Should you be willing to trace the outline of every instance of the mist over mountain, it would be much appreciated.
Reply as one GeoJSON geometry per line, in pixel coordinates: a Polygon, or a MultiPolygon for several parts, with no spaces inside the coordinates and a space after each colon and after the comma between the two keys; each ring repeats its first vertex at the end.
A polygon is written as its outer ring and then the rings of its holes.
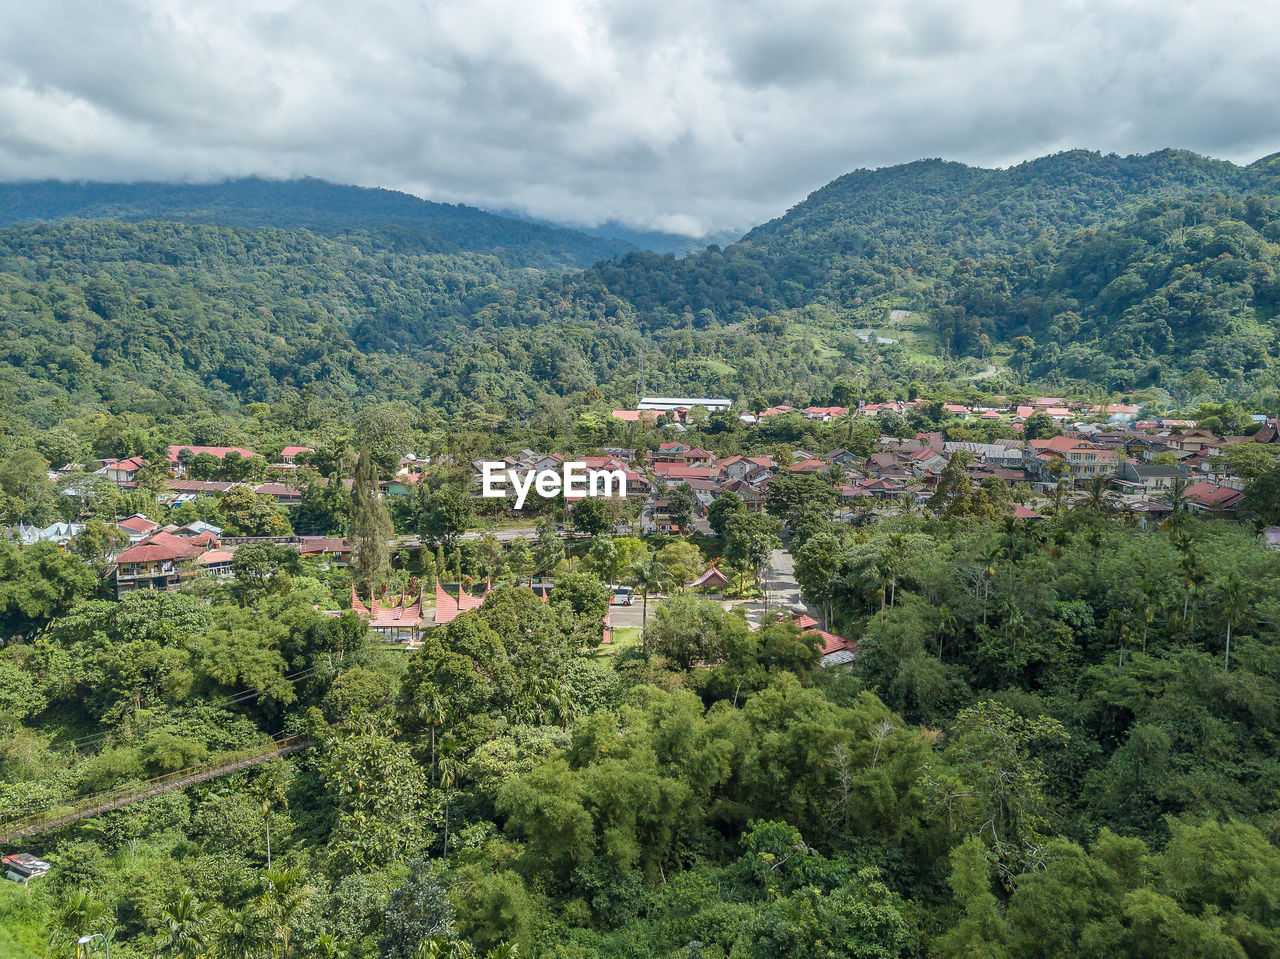
{"type": "Polygon", "coordinates": [[[566,269],[579,268],[636,248],[626,241],[541,223],[501,216],[472,207],[427,201],[399,191],[336,184],[313,178],[278,180],[250,178],[203,184],[62,182],[50,181],[0,184],[0,225],[75,220],[158,220],[248,228],[307,229],[324,234],[385,230],[427,252],[477,252],[494,254],[513,265],[566,269]]]}
{"type": "Polygon", "coordinates": [[[952,377],[987,366],[989,375],[1083,383],[1110,391],[1169,385],[1194,368],[1245,391],[1264,387],[1280,360],[1280,222],[1276,156],[1243,167],[1178,150],[1125,158],[1078,150],[995,171],[934,159],[842,176],[736,242],[683,254],[636,251],[633,243],[417,199],[400,193],[305,181],[244,180],[210,185],[14,183],[0,188],[0,309],[9,336],[0,354],[0,374],[20,410],[42,422],[56,417],[55,409],[85,405],[173,413],[194,401],[225,407],[307,387],[357,404],[384,399],[529,409],[597,388],[625,403],[633,395],[642,351],[649,390],[728,395],[744,400],[824,395],[837,380],[887,384],[952,377]],[[887,329],[889,312],[910,322],[887,329]]]}

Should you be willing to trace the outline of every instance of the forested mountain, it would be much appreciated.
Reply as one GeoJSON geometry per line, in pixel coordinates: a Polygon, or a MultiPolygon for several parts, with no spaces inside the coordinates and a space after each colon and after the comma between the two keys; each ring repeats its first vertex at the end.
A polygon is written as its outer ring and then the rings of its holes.
{"type": "Polygon", "coordinates": [[[578,231],[496,215],[472,207],[431,202],[397,191],[341,185],[310,178],[283,181],[249,178],[210,184],[133,183],[129,184],[44,182],[0,184],[0,226],[72,220],[167,221],[249,228],[306,229],[330,235],[356,231],[381,231],[384,245],[426,252],[480,252],[494,254],[509,265],[562,269],[580,268],[635,248],[624,240],[594,236],[578,231]]]}
{"type": "Polygon", "coordinates": [[[1275,156],[1243,168],[1176,150],[1124,158],[1074,150],[1000,171],[930,160],[843,176],[736,243],[683,257],[631,252],[571,274],[562,268],[622,250],[626,244],[380,191],[306,181],[242,181],[214,186],[28,184],[0,188],[0,222],[37,217],[57,221],[0,230],[0,380],[28,420],[45,425],[70,408],[168,413],[195,405],[229,408],[309,390],[347,405],[398,399],[444,407],[528,412],[596,388],[612,400],[631,402],[643,353],[649,391],[726,394],[745,403],[828,397],[841,381],[858,393],[952,379],[989,364],[994,386],[1084,383],[1105,391],[1168,386],[1197,368],[1237,395],[1271,386],[1280,299],[1280,189],[1275,156]],[[890,309],[913,310],[912,331],[884,330],[890,309]],[[891,334],[876,344],[871,329],[891,334]]]}

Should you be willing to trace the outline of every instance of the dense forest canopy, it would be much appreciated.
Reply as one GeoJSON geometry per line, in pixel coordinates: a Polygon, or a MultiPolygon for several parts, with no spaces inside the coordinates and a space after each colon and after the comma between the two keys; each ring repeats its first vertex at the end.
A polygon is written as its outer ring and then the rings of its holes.
{"type": "Polygon", "coordinates": [[[306,182],[241,181],[216,187],[25,185],[4,188],[6,220],[42,220],[0,232],[0,313],[7,332],[0,374],[23,417],[45,426],[67,410],[90,408],[164,415],[192,404],[229,408],[307,389],[351,404],[400,399],[457,410],[461,396],[492,412],[541,407],[597,388],[624,406],[635,396],[642,360],[649,392],[724,394],[741,403],[822,395],[838,378],[858,379],[866,389],[943,379],[989,366],[1012,382],[1077,383],[1113,390],[1176,389],[1183,375],[1198,369],[1237,393],[1271,386],[1276,356],[1280,219],[1275,157],[1243,168],[1176,150],[1124,158],[1076,150],[998,171],[933,160],[843,176],[736,244],[679,257],[584,245],[591,238],[389,193],[306,182]],[[889,310],[910,311],[908,327],[886,326],[889,310]],[[601,261],[577,274],[562,269],[585,259],[601,261]]]}

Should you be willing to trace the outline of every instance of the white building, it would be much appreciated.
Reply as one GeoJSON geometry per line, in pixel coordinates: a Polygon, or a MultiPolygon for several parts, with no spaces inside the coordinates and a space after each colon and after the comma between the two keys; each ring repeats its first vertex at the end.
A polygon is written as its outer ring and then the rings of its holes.
{"type": "Polygon", "coordinates": [[[722,398],[684,398],[662,397],[645,397],[640,402],[637,408],[642,411],[648,411],[665,412],[678,409],[689,409],[699,406],[703,407],[711,411],[730,408],[732,401],[722,398]]]}

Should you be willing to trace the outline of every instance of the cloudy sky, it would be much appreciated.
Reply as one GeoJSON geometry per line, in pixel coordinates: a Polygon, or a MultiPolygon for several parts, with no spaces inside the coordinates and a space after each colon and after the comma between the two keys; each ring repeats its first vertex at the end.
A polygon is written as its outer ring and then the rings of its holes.
{"type": "Polygon", "coordinates": [[[842,172],[932,156],[1000,166],[1074,146],[1131,154],[1175,145],[1244,163],[1280,149],[1280,5],[1265,2],[933,0],[368,0],[0,0],[0,179],[206,180],[239,175],[309,175],[589,225],[609,220],[692,235],[747,226],[772,217],[842,172]]]}

